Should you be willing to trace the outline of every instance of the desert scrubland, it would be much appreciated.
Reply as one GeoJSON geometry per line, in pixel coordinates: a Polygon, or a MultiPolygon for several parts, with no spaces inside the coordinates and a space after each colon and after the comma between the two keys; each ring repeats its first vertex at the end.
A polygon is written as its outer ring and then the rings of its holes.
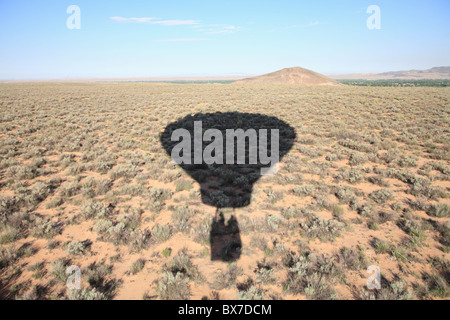
{"type": "MultiPolygon", "coordinates": [[[[0,84],[0,297],[4,299],[203,299],[413,299],[449,299],[450,258],[450,134],[449,130],[450,88],[381,88],[375,87],[217,84],[92,83],[0,84]],[[174,163],[161,144],[160,136],[168,124],[188,115],[228,111],[274,116],[295,128],[296,136],[292,149],[282,158],[278,174],[260,178],[253,187],[250,205],[239,208],[220,210],[226,220],[233,216],[237,218],[242,246],[237,261],[211,260],[210,232],[216,208],[202,202],[198,183],[174,163]],[[81,268],[81,290],[68,290],[66,269],[69,265],[81,268]],[[378,266],[381,272],[381,290],[368,290],[368,266],[378,266]]],[[[228,170],[223,170],[228,180],[243,188],[249,187],[244,179],[234,179],[228,170]]],[[[219,187],[211,195],[211,202],[231,196],[219,187]]]]}

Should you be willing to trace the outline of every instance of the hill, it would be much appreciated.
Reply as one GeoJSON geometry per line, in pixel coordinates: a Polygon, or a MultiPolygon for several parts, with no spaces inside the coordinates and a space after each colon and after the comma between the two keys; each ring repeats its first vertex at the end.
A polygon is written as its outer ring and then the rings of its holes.
{"type": "Polygon", "coordinates": [[[298,67],[291,68],[287,68],[282,70],[267,74],[250,78],[239,80],[234,83],[246,84],[248,83],[255,84],[288,84],[311,85],[340,85],[337,82],[324,75],[315,72],[310,70],[298,67]]]}
{"type": "Polygon", "coordinates": [[[379,73],[351,74],[337,75],[333,75],[329,76],[333,79],[340,80],[346,79],[347,80],[355,79],[370,80],[379,80],[402,79],[416,79],[414,80],[433,79],[439,80],[444,79],[450,79],[450,67],[436,67],[431,69],[423,70],[394,71],[389,72],[379,73]]]}

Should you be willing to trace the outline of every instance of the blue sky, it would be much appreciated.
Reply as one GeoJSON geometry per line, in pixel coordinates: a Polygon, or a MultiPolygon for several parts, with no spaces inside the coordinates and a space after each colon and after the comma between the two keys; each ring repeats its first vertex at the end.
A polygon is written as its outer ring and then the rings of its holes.
{"type": "Polygon", "coordinates": [[[301,66],[325,74],[375,72],[411,69],[425,69],[437,66],[450,65],[450,0],[419,0],[370,0],[258,1],[237,0],[233,1],[199,0],[195,1],[151,0],[116,1],[112,0],[0,0],[0,79],[27,79],[170,76],[189,75],[261,74],[288,67],[301,66]],[[81,11],[81,30],[69,30],[65,23],[69,16],[66,12],[69,5],[78,5],[81,11]],[[381,30],[368,30],[366,23],[370,15],[366,12],[369,5],[378,5],[381,10],[381,30]]]}

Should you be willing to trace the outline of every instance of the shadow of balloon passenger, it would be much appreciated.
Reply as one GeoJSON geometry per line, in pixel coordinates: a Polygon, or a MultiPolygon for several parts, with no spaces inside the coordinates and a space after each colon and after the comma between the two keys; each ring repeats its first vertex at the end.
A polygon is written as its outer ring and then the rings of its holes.
{"type": "Polygon", "coordinates": [[[285,122],[275,117],[265,115],[234,112],[220,113],[213,113],[189,115],[168,125],[160,136],[160,140],[168,155],[190,176],[199,183],[202,203],[216,207],[216,214],[212,221],[210,238],[211,244],[211,260],[233,261],[239,259],[241,244],[238,223],[234,213],[226,223],[224,216],[218,212],[224,208],[243,208],[250,204],[254,184],[265,174],[276,173],[279,161],[287,154],[292,147],[296,136],[295,130],[285,122]],[[240,134],[234,136],[232,132],[240,134]]]}
{"type": "Polygon", "coordinates": [[[219,217],[214,217],[211,227],[210,237],[211,253],[211,261],[219,260],[227,262],[239,260],[242,246],[239,227],[237,220],[233,214],[226,223],[223,213],[219,213],[219,217]]]}

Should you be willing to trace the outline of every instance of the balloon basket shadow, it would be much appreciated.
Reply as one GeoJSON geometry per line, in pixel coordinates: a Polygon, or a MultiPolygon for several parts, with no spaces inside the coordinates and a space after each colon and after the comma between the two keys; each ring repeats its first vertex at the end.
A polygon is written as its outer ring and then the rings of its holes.
{"type": "Polygon", "coordinates": [[[220,210],[217,210],[211,225],[210,241],[211,251],[211,261],[217,261],[232,262],[237,260],[240,258],[242,246],[239,227],[237,220],[233,214],[230,218],[226,220],[223,214],[220,210]]]}

